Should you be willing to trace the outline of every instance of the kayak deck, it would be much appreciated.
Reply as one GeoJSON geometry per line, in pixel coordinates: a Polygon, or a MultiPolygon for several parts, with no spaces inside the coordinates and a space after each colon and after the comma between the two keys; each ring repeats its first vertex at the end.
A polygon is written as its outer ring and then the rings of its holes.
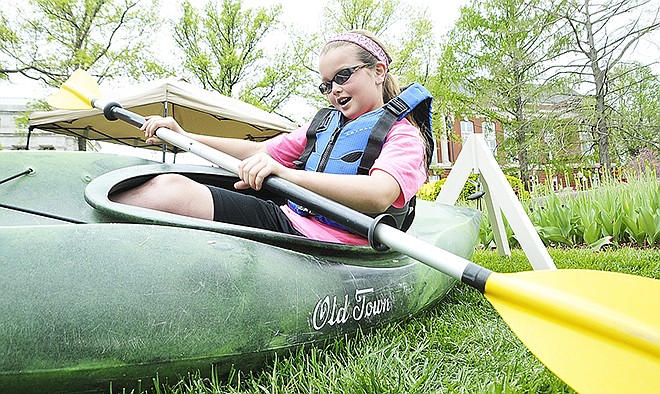
{"type": "MultiPolygon", "coordinates": [[[[58,392],[107,391],[111,381],[114,387],[148,386],[157,373],[161,381],[197,370],[208,372],[212,363],[220,374],[232,368],[253,369],[273,354],[328,340],[395,321],[404,320],[441,300],[456,281],[406,256],[393,252],[377,253],[368,248],[319,242],[252,229],[228,228],[221,224],[185,218],[154,217],[158,224],[117,223],[117,217],[80,202],[92,180],[123,166],[150,168],[152,163],[92,154],[73,155],[56,161],[49,155],[0,155],[0,180],[27,165],[23,160],[35,163],[36,172],[0,185],[0,202],[75,218],[89,224],[74,224],[0,207],[0,242],[2,246],[0,288],[6,289],[0,299],[0,342],[7,344],[0,359],[0,392],[58,392]],[[57,179],[41,182],[45,173],[57,179]],[[11,156],[13,169],[2,160],[11,156]],[[58,197],[57,188],[62,189],[63,198],[58,197]],[[66,170],[56,168],[66,162],[66,170]]],[[[421,201],[412,234],[469,259],[477,239],[479,212],[421,201]]]]}

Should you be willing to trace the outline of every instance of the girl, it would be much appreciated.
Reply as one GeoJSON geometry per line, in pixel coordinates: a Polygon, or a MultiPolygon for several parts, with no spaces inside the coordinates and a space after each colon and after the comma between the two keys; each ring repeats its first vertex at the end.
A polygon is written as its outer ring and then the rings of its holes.
{"type": "MultiPolygon", "coordinates": [[[[148,143],[159,143],[154,134],[159,127],[166,127],[242,160],[235,188],[261,190],[263,179],[269,175],[278,176],[354,209],[370,214],[379,214],[392,209],[405,209],[426,178],[425,142],[418,129],[403,117],[411,108],[392,120],[393,126],[387,128],[384,142],[379,142],[375,160],[367,171],[358,171],[353,164],[356,156],[364,156],[374,149],[365,147],[366,139],[355,138],[377,128],[373,126],[383,113],[382,107],[401,92],[398,84],[388,71],[392,59],[378,40],[366,31],[353,31],[332,37],[324,47],[320,55],[319,69],[322,80],[319,88],[333,106],[304,127],[263,142],[211,137],[187,133],[170,117],[149,116],[142,127],[148,143]],[[340,162],[348,156],[353,157],[346,162],[340,162]]],[[[162,174],[141,185],[113,197],[113,201],[194,217],[272,230],[326,241],[362,245],[368,244],[366,239],[350,232],[330,220],[316,215],[293,203],[282,206],[237,192],[200,184],[179,174],[162,174]]],[[[425,109],[427,118],[430,106],[425,109]]]]}

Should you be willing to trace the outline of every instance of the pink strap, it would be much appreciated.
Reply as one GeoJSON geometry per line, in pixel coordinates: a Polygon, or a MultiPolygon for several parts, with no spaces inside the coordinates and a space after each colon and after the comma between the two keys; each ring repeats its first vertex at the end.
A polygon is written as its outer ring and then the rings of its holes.
{"type": "Polygon", "coordinates": [[[377,59],[385,64],[389,70],[389,63],[388,58],[384,50],[375,42],[368,37],[358,33],[341,33],[331,38],[328,43],[341,41],[345,42],[349,42],[355,44],[359,46],[371,54],[377,59]]]}

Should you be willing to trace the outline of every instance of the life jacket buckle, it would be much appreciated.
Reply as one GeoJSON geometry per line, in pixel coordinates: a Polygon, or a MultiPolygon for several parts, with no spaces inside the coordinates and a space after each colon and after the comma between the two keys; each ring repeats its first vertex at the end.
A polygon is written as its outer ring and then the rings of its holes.
{"type": "Polygon", "coordinates": [[[404,100],[398,96],[396,96],[387,103],[387,107],[395,116],[399,117],[408,112],[410,108],[408,104],[404,100]]]}
{"type": "Polygon", "coordinates": [[[302,216],[316,216],[316,214],[307,208],[290,200],[287,200],[287,204],[293,211],[302,216]]]}

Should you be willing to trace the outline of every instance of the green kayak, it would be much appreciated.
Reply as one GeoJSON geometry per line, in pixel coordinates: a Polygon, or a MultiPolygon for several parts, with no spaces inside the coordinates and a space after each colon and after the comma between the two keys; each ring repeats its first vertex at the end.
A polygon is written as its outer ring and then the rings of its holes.
{"type": "MultiPolygon", "coordinates": [[[[87,152],[20,152],[0,152],[0,335],[0,392],[109,392],[109,388],[148,387],[157,374],[160,381],[174,381],[190,372],[210,373],[212,365],[221,375],[233,368],[246,369],[256,368],[273,355],[336,339],[363,330],[406,319],[441,300],[456,282],[450,277],[397,252],[376,252],[369,248],[326,243],[266,231],[195,219],[112,203],[107,194],[164,172],[176,172],[210,184],[229,185],[234,177],[218,168],[188,165],[168,165],[130,157],[87,152]]],[[[477,241],[480,213],[473,210],[420,201],[410,234],[463,257],[470,258],[477,241]]],[[[256,194],[264,198],[277,198],[264,193],[256,194]]]]}

